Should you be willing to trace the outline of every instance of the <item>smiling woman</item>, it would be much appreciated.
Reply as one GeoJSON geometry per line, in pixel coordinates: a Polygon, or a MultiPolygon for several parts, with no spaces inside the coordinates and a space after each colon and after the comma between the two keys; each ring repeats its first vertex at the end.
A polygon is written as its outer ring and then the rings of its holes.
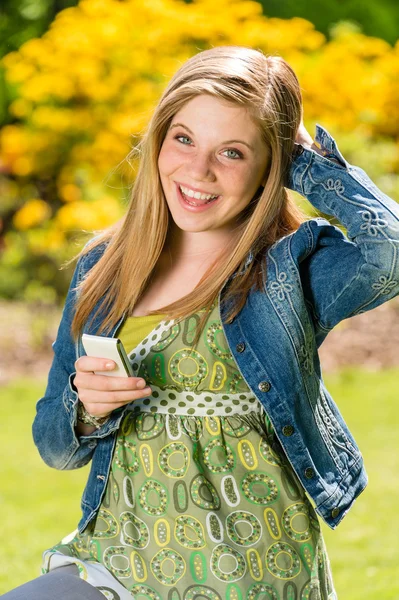
{"type": "MultiPolygon", "coordinates": [[[[306,218],[289,196],[284,186],[296,138],[310,146],[313,140],[301,123],[302,108],[300,87],[294,72],[285,60],[276,56],[267,57],[255,50],[238,47],[218,47],[193,56],[173,77],[162,97],[139,147],[140,165],[127,216],[116,228],[106,231],[85,248],[84,252],[112,239],[106,254],[88,276],[78,304],[72,327],[75,336],[88,317],[94,301],[104,297],[115,299],[100,329],[105,331],[124,310],[135,316],[167,312],[173,318],[194,313],[212,304],[227,278],[244,265],[249,253],[263,255],[265,247],[298,227],[306,218]],[[206,206],[192,207],[181,193],[180,185],[190,190],[224,196],[206,206]],[[190,235],[184,233],[187,225],[190,235]],[[143,254],[135,251],[139,246],[143,254]],[[214,227],[207,227],[212,220],[214,227]],[[115,267],[119,274],[115,279],[115,267]]],[[[254,261],[245,277],[227,293],[236,299],[229,318],[238,313],[253,283],[262,288],[262,275],[254,261]]]]}
{"type": "Polygon", "coordinates": [[[93,461],[82,503],[83,514],[76,530],[44,553],[43,576],[4,596],[5,600],[90,597],[115,599],[188,600],[199,597],[209,600],[288,600],[336,600],[333,580],[318,517],[334,530],[368,483],[361,452],[322,379],[318,350],[329,331],[341,320],[372,309],[399,294],[399,209],[395,202],[380,192],[363,171],[347,163],[330,134],[318,124],[314,143],[303,125],[300,86],[292,69],[282,58],[241,47],[219,47],[199,53],[183,65],[164,91],[139,148],[141,161],[126,218],[90,242],[81,255],[71,284],[54,348],[55,355],[44,397],[39,400],[33,428],[34,440],[45,463],[60,470],[78,468],[93,461]],[[82,333],[120,338],[125,345],[133,376],[117,378],[112,360],[84,355],[82,333]],[[323,218],[305,219],[285,188],[302,193],[319,210],[340,220],[349,236],[323,218]]]}
{"type": "Polygon", "coordinates": [[[193,243],[184,232],[209,232],[207,239],[215,244],[215,250],[222,248],[229,240],[236,229],[243,211],[253,199],[261,184],[266,182],[266,171],[270,153],[258,127],[244,106],[238,106],[208,95],[199,95],[186,103],[174,117],[162,145],[158,161],[159,172],[164,193],[173,222],[171,238],[183,247],[193,243]]]}

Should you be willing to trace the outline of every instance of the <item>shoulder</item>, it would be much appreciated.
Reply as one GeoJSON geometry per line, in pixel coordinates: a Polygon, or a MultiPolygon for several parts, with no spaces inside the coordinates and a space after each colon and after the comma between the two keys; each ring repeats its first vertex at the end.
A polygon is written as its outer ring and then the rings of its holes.
{"type": "Polygon", "coordinates": [[[308,257],[324,247],[344,243],[350,243],[344,232],[338,226],[331,224],[325,217],[316,217],[306,220],[294,231],[276,240],[268,250],[267,255],[271,260],[276,259],[280,262],[291,258],[296,263],[300,263],[308,257]]]}
{"type": "Polygon", "coordinates": [[[339,227],[330,223],[326,218],[322,217],[314,217],[303,222],[299,227],[294,233],[294,237],[297,236],[312,236],[313,240],[321,236],[327,236],[344,235],[339,227]]]}
{"type": "Polygon", "coordinates": [[[100,236],[96,236],[87,242],[84,246],[79,257],[78,263],[76,268],[78,272],[78,279],[81,280],[86,274],[90,270],[94,267],[104,254],[110,242],[108,241],[101,240],[100,236]]]}
{"type": "Polygon", "coordinates": [[[331,224],[325,217],[317,217],[304,221],[292,235],[290,241],[290,248],[293,256],[300,256],[304,258],[325,246],[329,246],[337,244],[341,244],[349,241],[344,232],[338,226],[331,224]]]}

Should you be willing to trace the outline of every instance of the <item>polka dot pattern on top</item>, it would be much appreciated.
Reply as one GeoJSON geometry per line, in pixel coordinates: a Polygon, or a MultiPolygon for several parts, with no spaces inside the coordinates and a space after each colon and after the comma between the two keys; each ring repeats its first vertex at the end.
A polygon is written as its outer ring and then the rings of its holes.
{"type": "Polygon", "coordinates": [[[171,414],[184,414],[194,416],[231,415],[235,413],[261,412],[262,408],[259,402],[242,377],[228,346],[221,323],[218,305],[216,301],[210,312],[200,337],[194,347],[196,330],[201,318],[201,313],[194,314],[179,323],[174,320],[162,320],[132,351],[127,344],[128,355],[132,365],[135,376],[144,378],[153,391],[150,396],[132,402],[128,409],[137,412],[145,412],[171,414]]]}

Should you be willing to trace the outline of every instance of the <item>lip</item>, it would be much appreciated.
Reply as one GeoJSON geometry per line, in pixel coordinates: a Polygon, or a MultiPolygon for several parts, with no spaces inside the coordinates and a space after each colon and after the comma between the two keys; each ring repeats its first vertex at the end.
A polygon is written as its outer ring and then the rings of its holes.
{"type": "Polygon", "coordinates": [[[194,191],[195,192],[199,192],[202,194],[207,194],[214,195],[214,192],[210,191],[202,190],[203,189],[196,188],[190,185],[188,185],[182,182],[178,182],[176,180],[175,182],[178,186],[182,186],[194,191]]]}
{"type": "MultiPolygon", "coordinates": [[[[184,187],[190,187],[190,189],[195,189],[188,186],[183,186],[185,185],[174,181],[176,187],[176,191],[179,202],[184,209],[190,212],[196,213],[201,212],[208,210],[213,206],[219,202],[221,196],[216,200],[210,203],[205,203],[197,206],[193,206],[188,203],[184,198],[180,190],[180,184],[184,187]]],[[[205,191],[200,193],[206,193],[205,191]]],[[[201,191],[199,190],[193,190],[196,191],[201,191]]],[[[195,201],[195,199],[192,200],[195,201]]]]}

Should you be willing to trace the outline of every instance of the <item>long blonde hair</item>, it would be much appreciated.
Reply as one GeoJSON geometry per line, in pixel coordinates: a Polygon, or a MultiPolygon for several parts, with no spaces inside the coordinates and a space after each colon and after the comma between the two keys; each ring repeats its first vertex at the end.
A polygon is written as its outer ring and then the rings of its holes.
{"type": "Polygon", "coordinates": [[[270,152],[268,176],[263,190],[254,198],[237,227],[236,236],[209,268],[194,290],[179,300],[149,314],[166,314],[172,319],[180,319],[212,305],[227,279],[236,271],[240,274],[231,279],[225,300],[233,299],[226,319],[229,323],[242,308],[251,287],[262,289],[266,275],[264,255],[268,247],[281,237],[296,230],[306,217],[287,192],[283,183],[290,166],[296,133],[300,124],[302,101],[299,83],[294,72],[285,60],[278,56],[266,56],[259,51],[245,47],[224,46],[202,51],[185,62],[168,84],[155,110],[144,135],[135,150],[140,157],[138,173],[131,191],[129,206],[122,220],[96,237],[80,254],[85,254],[100,244],[107,243],[104,253],[81,283],[71,331],[76,338],[98,301],[100,310],[106,308],[106,314],[99,331],[109,331],[123,313],[130,314],[147,284],[163,249],[167,235],[170,218],[158,171],[158,158],[163,141],[174,116],[188,101],[200,94],[207,94],[246,107],[257,124],[270,152]],[[254,259],[244,273],[245,261],[251,251],[254,259]]]}

